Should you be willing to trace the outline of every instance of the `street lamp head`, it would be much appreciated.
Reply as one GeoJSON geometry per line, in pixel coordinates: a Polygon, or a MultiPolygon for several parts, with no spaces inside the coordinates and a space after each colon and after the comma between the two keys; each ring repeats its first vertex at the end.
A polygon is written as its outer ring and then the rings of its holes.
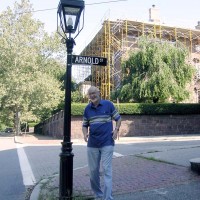
{"type": "MultiPolygon", "coordinates": [[[[78,27],[82,11],[84,10],[85,4],[83,0],[60,0],[57,13],[58,17],[58,20],[60,20],[60,27],[64,35],[74,33],[77,31],[77,27],[78,27]]],[[[59,24],[56,25],[59,26],[59,24]]],[[[80,30],[79,31],[80,33],[80,30]]]]}

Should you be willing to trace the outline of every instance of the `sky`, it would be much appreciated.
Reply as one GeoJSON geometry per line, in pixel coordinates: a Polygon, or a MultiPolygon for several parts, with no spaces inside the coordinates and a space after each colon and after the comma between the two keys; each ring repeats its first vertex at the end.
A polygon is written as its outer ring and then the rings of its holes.
{"type": "MultiPolygon", "coordinates": [[[[121,19],[135,20],[144,22],[148,22],[149,18],[149,10],[154,4],[160,11],[160,17],[161,23],[178,27],[184,27],[194,29],[200,19],[200,0],[189,0],[191,1],[183,0],[85,0],[84,28],[83,29],[75,40],[76,44],[74,48],[74,53],[79,54],[83,49],[92,39],[98,31],[103,23],[104,19],[108,19],[112,20],[121,19]]],[[[59,0],[29,0],[33,7],[36,12],[34,14],[34,18],[38,19],[43,22],[45,26],[45,30],[50,33],[57,29],[57,7],[59,3],[59,0]],[[51,9],[46,11],[39,11],[37,10],[44,10],[45,9],[51,9]]],[[[6,10],[8,6],[13,7],[15,1],[19,2],[22,0],[0,0],[0,12],[6,10]]]]}

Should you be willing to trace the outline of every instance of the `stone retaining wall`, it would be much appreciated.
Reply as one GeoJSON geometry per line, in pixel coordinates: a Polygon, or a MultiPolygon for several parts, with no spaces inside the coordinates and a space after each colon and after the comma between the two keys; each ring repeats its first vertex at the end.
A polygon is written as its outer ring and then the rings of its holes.
{"type": "MultiPolygon", "coordinates": [[[[171,135],[194,134],[200,134],[200,115],[122,115],[122,124],[119,132],[120,136],[156,136],[171,135]]],[[[51,136],[57,138],[62,138],[63,132],[63,110],[44,122],[42,128],[42,134],[51,136]]],[[[72,116],[71,125],[72,130],[71,131],[71,135],[73,139],[82,138],[82,116],[72,116]]]]}

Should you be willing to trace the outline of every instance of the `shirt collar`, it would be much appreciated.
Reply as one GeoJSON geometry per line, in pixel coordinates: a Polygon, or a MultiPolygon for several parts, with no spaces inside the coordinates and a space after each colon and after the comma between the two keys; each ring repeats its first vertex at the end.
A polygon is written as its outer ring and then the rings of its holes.
{"type": "MultiPolygon", "coordinates": [[[[103,104],[102,100],[101,99],[97,107],[104,105],[103,104]]],[[[90,104],[91,108],[97,108],[93,105],[92,101],[90,104]]]]}

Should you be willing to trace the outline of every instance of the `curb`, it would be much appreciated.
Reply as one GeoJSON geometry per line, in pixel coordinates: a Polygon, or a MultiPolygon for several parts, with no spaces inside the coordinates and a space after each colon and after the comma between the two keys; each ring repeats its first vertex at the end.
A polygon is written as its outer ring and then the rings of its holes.
{"type": "Polygon", "coordinates": [[[200,173],[200,158],[194,158],[190,160],[189,159],[191,166],[191,170],[197,172],[199,175],[200,173]]]}
{"type": "Polygon", "coordinates": [[[48,182],[48,179],[44,179],[42,180],[38,183],[37,183],[33,189],[33,190],[30,196],[30,200],[38,200],[40,195],[41,187],[48,182]]]}

